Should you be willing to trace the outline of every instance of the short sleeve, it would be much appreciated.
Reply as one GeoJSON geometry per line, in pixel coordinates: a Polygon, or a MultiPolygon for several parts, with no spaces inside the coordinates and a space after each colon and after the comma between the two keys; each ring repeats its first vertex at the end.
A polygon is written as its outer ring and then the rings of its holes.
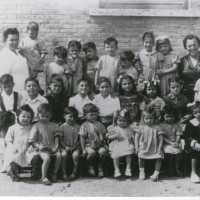
{"type": "Polygon", "coordinates": [[[38,139],[38,133],[36,125],[34,125],[31,129],[28,140],[28,142],[32,143],[33,142],[37,141],[38,139]]]}
{"type": "Polygon", "coordinates": [[[74,97],[71,97],[69,100],[69,106],[74,107],[75,107],[75,104],[74,97]]]}
{"type": "Polygon", "coordinates": [[[160,135],[164,135],[164,132],[160,126],[158,126],[157,125],[156,130],[158,134],[158,137],[160,135]]]}
{"type": "Polygon", "coordinates": [[[139,127],[134,129],[135,133],[135,135],[141,136],[142,131],[141,130],[141,126],[139,126],[139,127]]]}
{"type": "Polygon", "coordinates": [[[175,62],[176,64],[180,63],[180,58],[177,54],[173,54],[172,61],[173,65],[175,62]]]}
{"type": "Polygon", "coordinates": [[[112,135],[115,134],[115,127],[111,126],[113,127],[110,127],[110,128],[106,134],[106,138],[107,138],[112,135]]]}
{"type": "Polygon", "coordinates": [[[81,125],[79,135],[83,137],[83,138],[87,138],[88,134],[88,132],[87,128],[83,125],[81,125]]]}
{"type": "Polygon", "coordinates": [[[199,91],[200,89],[200,80],[199,78],[195,85],[194,90],[195,91],[199,91]]]}
{"type": "Polygon", "coordinates": [[[164,55],[159,52],[158,51],[157,56],[158,62],[163,61],[164,61],[164,55]]]}
{"type": "Polygon", "coordinates": [[[8,142],[12,142],[13,144],[14,138],[14,130],[12,125],[10,128],[9,126],[9,128],[6,135],[5,140],[6,144],[8,142]]]}

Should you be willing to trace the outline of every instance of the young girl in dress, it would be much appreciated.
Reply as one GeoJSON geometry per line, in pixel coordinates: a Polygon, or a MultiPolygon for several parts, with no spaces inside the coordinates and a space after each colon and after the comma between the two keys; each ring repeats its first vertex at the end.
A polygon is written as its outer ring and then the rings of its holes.
{"type": "Polygon", "coordinates": [[[49,104],[51,105],[53,110],[52,113],[51,122],[58,123],[56,124],[60,125],[65,122],[63,115],[64,113],[64,109],[68,104],[69,100],[69,96],[66,94],[64,86],[63,80],[59,75],[55,74],[53,74],[50,80],[49,89],[50,89],[48,95],[47,93],[46,99],[47,99],[49,104]]]}
{"type": "Polygon", "coordinates": [[[19,174],[22,166],[23,167],[27,166],[30,164],[29,162],[31,154],[28,154],[30,148],[27,152],[28,147],[30,146],[28,142],[28,138],[32,127],[31,124],[34,114],[32,109],[28,105],[24,105],[18,109],[16,114],[17,116],[17,123],[10,127],[9,127],[5,140],[7,144],[7,148],[6,148],[4,164],[9,164],[10,166],[7,170],[10,168],[9,172],[13,182],[20,182],[20,178],[19,174]]]}
{"type": "Polygon", "coordinates": [[[77,81],[83,77],[83,61],[81,57],[79,57],[80,51],[81,53],[82,46],[80,42],[79,41],[71,40],[68,44],[68,49],[67,64],[70,69],[74,69],[70,71],[73,72],[72,79],[72,85],[68,90],[70,94],[76,94],[77,92],[77,81]]]}
{"type": "Polygon", "coordinates": [[[144,95],[146,96],[143,99],[141,103],[140,108],[142,111],[144,110],[146,106],[150,106],[154,109],[158,120],[160,120],[162,110],[165,105],[165,103],[163,99],[159,97],[160,90],[160,86],[158,81],[154,80],[155,81],[145,82],[144,95]]]}
{"type": "Polygon", "coordinates": [[[168,36],[159,36],[156,41],[156,48],[157,52],[159,52],[163,54],[164,58],[162,66],[162,68],[160,68],[159,75],[161,83],[161,97],[163,97],[169,94],[169,79],[176,78],[174,77],[178,76],[178,64],[180,61],[178,55],[174,53],[172,53],[173,49],[172,49],[170,41],[168,38],[168,36]]]}
{"type": "Polygon", "coordinates": [[[134,152],[134,135],[133,131],[129,126],[129,112],[126,110],[118,110],[115,116],[115,120],[116,126],[113,127],[112,130],[107,133],[107,137],[110,142],[109,146],[109,150],[114,163],[115,172],[114,175],[115,178],[120,177],[121,175],[119,167],[119,161],[121,157],[125,156],[126,158],[126,167],[125,176],[131,177],[132,176],[131,171],[131,156],[134,152]]]}
{"type": "Polygon", "coordinates": [[[164,56],[160,53],[155,51],[153,48],[155,44],[155,40],[154,37],[153,32],[145,32],[142,37],[144,48],[144,49],[140,51],[139,56],[142,67],[142,74],[140,75],[140,79],[142,79],[146,81],[150,81],[156,79],[158,79],[157,73],[162,67],[162,63],[164,59],[164,56]]]}
{"type": "Polygon", "coordinates": [[[145,178],[145,174],[144,170],[145,160],[150,159],[155,159],[155,170],[152,176],[149,177],[154,181],[157,181],[160,171],[161,163],[161,159],[162,159],[164,155],[162,150],[163,140],[163,132],[159,126],[155,124],[156,116],[154,109],[150,107],[146,107],[144,111],[142,113],[142,117],[143,123],[139,127],[135,135],[135,149],[137,154],[138,152],[139,164],[139,170],[140,170],[139,174],[139,178],[140,180],[144,180],[145,178]]]}
{"type": "Polygon", "coordinates": [[[98,114],[100,122],[103,123],[104,126],[107,127],[113,123],[113,116],[115,111],[120,109],[120,105],[119,98],[111,93],[111,84],[109,79],[105,77],[101,77],[98,81],[98,86],[100,93],[94,97],[94,104],[99,108],[99,112],[98,114]]]}
{"type": "Polygon", "coordinates": [[[125,109],[129,111],[130,115],[130,123],[132,123],[140,120],[140,114],[139,107],[140,97],[138,93],[136,91],[136,87],[133,76],[128,75],[124,75],[124,76],[119,78],[118,91],[119,95],[120,105],[122,110],[125,109]]]}
{"type": "Polygon", "coordinates": [[[163,120],[162,118],[163,123],[159,125],[164,133],[163,138],[164,136],[163,150],[164,148],[165,158],[167,166],[166,168],[168,173],[168,176],[172,176],[175,175],[180,177],[184,176],[180,170],[180,165],[182,148],[181,145],[180,137],[182,134],[182,129],[181,125],[177,122],[178,118],[177,117],[177,111],[172,106],[168,105],[167,105],[163,107],[162,116],[163,120]]]}

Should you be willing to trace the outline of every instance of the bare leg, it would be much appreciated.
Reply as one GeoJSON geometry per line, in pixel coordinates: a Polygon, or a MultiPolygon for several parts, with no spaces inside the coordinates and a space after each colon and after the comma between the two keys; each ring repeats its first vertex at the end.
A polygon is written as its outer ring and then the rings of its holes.
{"type": "Polygon", "coordinates": [[[64,149],[62,152],[62,165],[61,163],[62,169],[62,175],[66,175],[66,167],[67,157],[67,153],[64,149]]]}
{"type": "Polygon", "coordinates": [[[160,172],[161,164],[161,158],[157,159],[156,160],[155,167],[155,171],[160,172]]]}
{"type": "Polygon", "coordinates": [[[42,171],[41,169],[42,173],[42,179],[45,178],[47,178],[47,173],[49,168],[50,162],[51,161],[50,156],[46,153],[42,152],[41,151],[40,156],[43,161],[42,166],[42,171]]]}
{"type": "Polygon", "coordinates": [[[126,156],[126,169],[131,169],[131,155],[127,155],[129,156],[126,156]]]}

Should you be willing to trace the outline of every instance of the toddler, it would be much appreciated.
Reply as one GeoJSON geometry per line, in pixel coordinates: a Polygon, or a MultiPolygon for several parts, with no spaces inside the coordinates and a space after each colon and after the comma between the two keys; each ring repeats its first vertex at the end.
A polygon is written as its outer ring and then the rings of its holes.
{"type": "Polygon", "coordinates": [[[109,149],[111,156],[112,160],[113,159],[115,171],[114,176],[116,178],[120,177],[121,175],[119,167],[119,159],[124,156],[126,157],[126,167],[125,176],[131,177],[132,176],[131,171],[131,156],[134,152],[134,135],[133,131],[129,126],[129,112],[126,110],[118,110],[116,113],[115,118],[115,122],[116,124],[111,131],[107,133],[107,137],[109,141],[111,141],[109,145],[109,149]]]}
{"type": "Polygon", "coordinates": [[[60,167],[62,158],[61,154],[58,150],[58,136],[62,136],[58,129],[57,125],[51,122],[50,123],[50,119],[52,114],[52,108],[49,104],[45,103],[42,103],[38,108],[38,116],[39,120],[34,126],[30,133],[29,138],[29,143],[33,145],[36,150],[37,150],[39,155],[43,162],[41,171],[42,173],[41,183],[45,185],[51,185],[51,181],[47,178],[47,175],[50,164],[52,157],[55,157],[55,161],[53,171],[52,182],[57,182],[57,173],[60,167]]]}
{"type": "Polygon", "coordinates": [[[156,114],[153,108],[149,107],[146,107],[144,111],[142,112],[142,116],[143,124],[139,126],[138,130],[136,131],[135,140],[135,149],[137,154],[138,152],[139,164],[139,171],[140,169],[139,177],[140,181],[145,179],[145,174],[144,170],[145,160],[150,159],[155,159],[155,169],[154,174],[150,177],[153,181],[157,181],[160,171],[161,163],[161,159],[164,155],[162,150],[163,140],[163,132],[160,127],[155,124],[156,114]]]}
{"type": "Polygon", "coordinates": [[[46,52],[46,51],[44,48],[44,43],[42,40],[38,39],[39,27],[38,23],[34,22],[30,22],[27,27],[27,29],[28,37],[22,39],[20,46],[20,53],[27,59],[27,63],[29,67],[30,71],[30,76],[36,78],[38,73],[39,72],[43,71],[43,67],[42,64],[43,64],[46,52]]]}
{"type": "Polygon", "coordinates": [[[117,75],[119,64],[119,59],[116,55],[116,52],[118,48],[118,41],[114,38],[110,37],[112,38],[107,38],[104,42],[104,48],[106,53],[107,54],[100,57],[95,68],[96,68],[95,85],[97,85],[98,79],[101,77],[107,77],[110,81],[113,89],[114,88],[116,87],[117,75]]]}
{"type": "Polygon", "coordinates": [[[105,160],[107,152],[107,151],[104,145],[104,136],[106,132],[105,128],[101,123],[97,121],[98,109],[94,104],[90,103],[85,105],[84,104],[83,110],[86,120],[81,126],[80,131],[80,137],[81,147],[83,155],[87,155],[87,158],[89,165],[88,171],[91,176],[95,176],[95,172],[93,167],[93,163],[95,154],[99,154],[100,156],[100,161],[98,164],[98,177],[100,178],[104,176],[103,167],[105,160]]]}
{"type": "Polygon", "coordinates": [[[61,142],[62,160],[62,176],[63,180],[73,180],[77,177],[77,173],[79,164],[80,146],[80,140],[79,135],[80,127],[76,122],[78,115],[78,111],[73,107],[66,107],[64,110],[64,117],[66,121],[65,123],[60,126],[60,130],[63,136],[60,142],[61,142]],[[67,178],[66,173],[66,166],[67,158],[70,154],[71,155],[73,159],[73,171],[71,175],[67,178]]]}

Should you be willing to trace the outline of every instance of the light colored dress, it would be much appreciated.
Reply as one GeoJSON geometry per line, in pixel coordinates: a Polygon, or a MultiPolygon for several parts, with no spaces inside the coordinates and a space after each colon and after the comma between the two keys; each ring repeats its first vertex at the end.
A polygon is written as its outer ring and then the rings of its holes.
{"type": "Polygon", "coordinates": [[[4,75],[5,74],[9,74],[13,76],[14,81],[15,85],[13,90],[22,94],[24,93],[24,85],[25,81],[29,76],[29,67],[28,67],[26,59],[23,57],[17,52],[15,53],[7,48],[8,47],[5,47],[1,50],[0,55],[0,76],[4,75]]]}
{"type": "Polygon", "coordinates": [[[129,127],[125,128],[121,128],[117,126],[115,126],[111,131],[107,133],[107,137],[114,134],[116,135],[116,134],[123,138],[123,140],[120,140],[120,141],[116,139],[110,142],[109,147],[109,151],[111,155],[112,158],[119,158],[125,156],[130,155],[134,153],[134,134],[133,130],[129,127]]]}
{"type": "Polygon", "coordinates": [[[200,102],[200,79],[198,79],[195,85],[194,90],[195,92],[194,101],[200,102]]]}
{"type": "MultiPolygon", "coordinates": [[[[181,136],[182,134],[182,129],[180,124],[172,124],[162,123],[164,124],[160,124],[160,126],[162,130],[165,133],[163,134],[164,138],[165,138],[172,142],[175,142],[176,140],[176,136],[181,136]]],[[[182,150],[181,143],[180,143],[178,148],[176,148],[171,145],[164,142],[163,148],[165,153],[174,154],[178,154],[182,152],[182,150]]]]}
{"type": "Polygon", "coordinates": [[[138,156],[139,158],[148,159],[154,159],[163,158],[164,156],[163,152],[159,153],[158,151],[158,147],[159,143],[158,137],[163,135],[163,132],[159,126],[155,125],[149,126],[145,125],[141,125],[136,132],[139,136],[139,151],[138,156]]]}
{"type": "MultiPolygon", "coordinates": [[[[161,95],[162,97],[168,95],[170,91],[169,90],[169,79],[175,79],[173,78],[178,77],[178,71],[175,72],[161,76],[160,81],[161,81],[160,85],[161,83],[161,95]]],[[[167,70],[173,67],[173,64],[177,64],[180,63],[180,60],[177,54],[173,53],[168,54],[170,55],[164,56],[164,59],[162,67],[161,71],[162,70],[167,70]]]]}
{"type": "Polygon", "coordinates": [[[126,69],[122,68],[122,66],[120,65],[118,73],[118,76],[123,75],[131,75],[134,79],[136,82],[138,79],[138,72],[135,67],[132,66],[126,69]]]}

